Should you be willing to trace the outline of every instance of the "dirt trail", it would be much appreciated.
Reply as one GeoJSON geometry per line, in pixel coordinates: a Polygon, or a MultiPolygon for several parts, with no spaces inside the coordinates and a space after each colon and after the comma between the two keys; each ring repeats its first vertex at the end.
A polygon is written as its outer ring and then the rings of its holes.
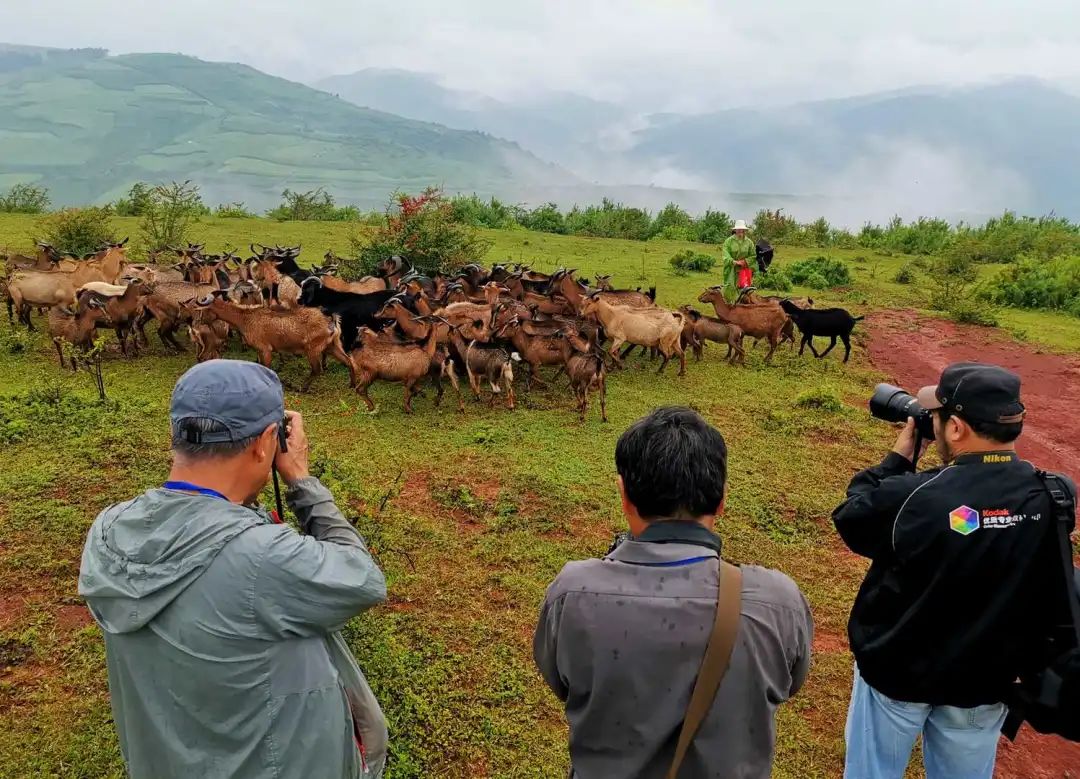
{"type": "Polygon", "coordinates": [[[962,325],[920,316],[912,311],[884,311],[869,315],[870,359],[897,384],[912,392],[936,381],[944,367],[955,361],[977,361],[998,364],[1019,374],[1022,379],[1022,392],[1028,412],[1018,449],[1023,456],[1044,468],[1061,471],[1080,482],[1080,359],[1048,353],[1038,353],[1030,346],[1016,341],[997,330],[962,325]]]}
{"type": "MultiPolygon", "coordinates": [[[[944,367],[957,360],[996,363],[1021,375],[1022,391],[1028,414],[1017,448],[1021,455],[1044,468],[1064,472],[1080,482],[1080,359],[1035,351],[1031,346],[1016,341],[996,330],[956,324],[918,315],[912,311],[884,311],[869,315],[871,361],[898,385],[912,392],[935,381],[944,367]]],[[[1080,744],[1037,734],[1024,726],[1014,744],[1001,738],[995,779],[1075,779],[1080,776],[1080,744]]]]}

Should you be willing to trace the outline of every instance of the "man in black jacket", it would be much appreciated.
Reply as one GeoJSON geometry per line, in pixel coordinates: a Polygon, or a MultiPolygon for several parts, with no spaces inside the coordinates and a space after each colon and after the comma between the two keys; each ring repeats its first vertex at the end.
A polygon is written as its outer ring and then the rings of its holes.
{"type": "Polygon", "coordinates": [[[832,518],[848,547],[873,561],[855,601],[849,623],[849,638],[857,666],[845,735],[847,743],[845,777],[852,779],[901,779],[917,736],[923,734],[927,779],[991,779],[999,731],[1007,711],[1001,701],[1021,670],[1039,663],[1039,648],[1061,614],[1063,586],[1055,556],[1051,501],[1033,466],[1017,457],[1014,444],[1022,430],[1024,414],[1019,377],[997,366],[963,363],[947,367],[938,384],[919,391],[918,402],[933,412],[935,443],[945,466],[915,473],[915,424],[910,420],[883,463],[857,474],[832,518]]]}

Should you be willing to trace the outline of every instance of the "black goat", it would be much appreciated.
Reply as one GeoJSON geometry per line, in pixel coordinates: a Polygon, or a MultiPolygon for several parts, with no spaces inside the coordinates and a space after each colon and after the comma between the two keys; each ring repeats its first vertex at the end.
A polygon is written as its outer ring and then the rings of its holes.
{"type": "Polygon", "coordinates": [[[342,344],[346,352],[350,352],[355,345],[360,327],[366,327],[378,331],[385,323],[375,316],[392,296],[398,293],[394,290],[386,290],[363,294],[336,291],[325,287],[317,276],[312,276],[302,281],[299,301],[302,306],[317,307],[329,315],[339,315],[341,323],[342,344]]]}
{"type": "Polygon", "coordinates": [[[803,354],[804,348],[808,345],[816,358],[823,358],[835,347],[838,338],[843,341],[845,348],[844,363],[848,361],[851,349],[850,335],[856,323],[865,317],[854,317],[847,311],[841,308],[819,309],[802,309],[789,300],[781,300],[780,305],[798,328],[802,335],[799,355],[803,354]],[[813,337],[830,337],[832,343],[819,355],[812,342],[813,337]]]}

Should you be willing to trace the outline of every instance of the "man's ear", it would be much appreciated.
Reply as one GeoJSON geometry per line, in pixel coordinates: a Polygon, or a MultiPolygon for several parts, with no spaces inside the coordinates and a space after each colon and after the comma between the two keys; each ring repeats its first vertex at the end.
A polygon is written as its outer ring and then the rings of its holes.
{"type": "Polygon", "coordinates": [[[620,474],[617,478],[617,484],[623,512],[628,519],[639,522],[642,521],[639,513],[637,509],[627,496],[624,482],[620,474]]]}
{"type": "Polygon", "coordinates": [[[721,499],[719,504],[714,514],[718,517],[722,516],[724,512],[726,500],[728,495],[728,487],[726,483],[725,484],[724,491],[721,499]]]}
{"type": "Polygon", "coordinates": [[[272,460],[276,456],[277,438],[277,422],[268,426],[259,436],[253,449],[256,458],[260,463],[268,459],[272,460]]]}

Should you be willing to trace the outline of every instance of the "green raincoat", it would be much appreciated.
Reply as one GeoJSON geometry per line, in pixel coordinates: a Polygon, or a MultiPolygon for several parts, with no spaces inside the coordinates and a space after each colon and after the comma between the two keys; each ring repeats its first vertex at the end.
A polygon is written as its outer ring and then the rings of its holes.
{"type": "Polygon", "coordinates": [[[348,619],[386,599],[385,579],[358,533],[343,518],[326,487],[308,477],[288,491],[287,498],[306,535],[270,520],[266,513],[212,497],[157,488],[104,510],[93,523],[82,557],[79,590],[104,633],[112,710],[129,776],[133,779],[301,778],[351,779],[381,776],[388,736],[381,709],[339,632],[348,619]]]}
{"type": "Polygon", "coordinates": [[[735,235],[731,235],[722,244],[723,280],[725,295],[729,294],[728,289],[734,301],[736,294],[736,275],[735,260],[746,260],[752,269],[756,262],[756,246],[753,240],[745,235],[741,240],[735,235]]]}

